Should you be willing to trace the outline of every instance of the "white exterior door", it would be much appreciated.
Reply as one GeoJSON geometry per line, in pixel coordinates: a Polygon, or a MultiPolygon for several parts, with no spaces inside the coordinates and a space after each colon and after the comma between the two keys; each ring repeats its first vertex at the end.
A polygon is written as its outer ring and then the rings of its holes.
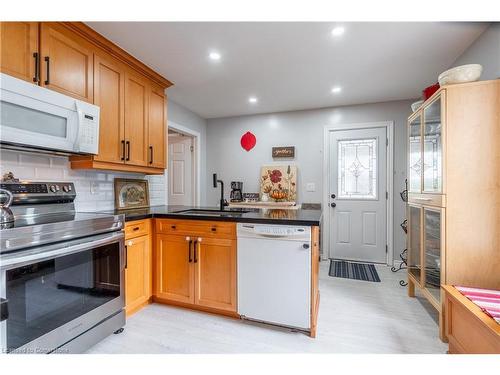
{"type": "Polygon", "coordinates": [[[193,167],[193,138],[186,136],[169,135],[169,163],[168,178],[169,184],[168,205],[184,205],[189,206],[194,204],[193,167]]]}
{"type": "Polygon", "coordinates": [[[325,208],[330,216],[330,245],[329,254],[331,258],[382,263],[386,263],[387,243],[387,163],[386,127],[374,128],[331,131],[329,139],[330,157],[329,183],[330,207],[325,208]]]}

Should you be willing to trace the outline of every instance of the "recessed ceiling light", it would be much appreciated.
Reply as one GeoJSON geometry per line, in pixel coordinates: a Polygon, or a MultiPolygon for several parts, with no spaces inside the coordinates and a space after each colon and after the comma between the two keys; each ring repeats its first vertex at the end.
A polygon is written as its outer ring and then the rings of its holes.
{"type": "Polygon", "coordinates": [[[221,59],[221,57],[220,53],[216,52],[212,52],[210,53],[209,54],[209,58],[214,61],[217,61],[221,59]]]}
{"type": "Polygon", "coordinates": [[[332,93],[337,94],[341,92],[342,90],[343,89],[339,86],[336,86],[332,88],[331,91],[332,93]]]}
{"type": "Polygon", "coordinates": [[[249,103],[257,103],[258,101],[259,100],[255,97],[251,97],[248,99],[249,103]]]}
{"type": "Polygon", "coordinates": [[[339,36],[340,36],[345,32],[345,28],[340,26],[339,26],[332,29],[331,34],[336,37],[339,36]]]}

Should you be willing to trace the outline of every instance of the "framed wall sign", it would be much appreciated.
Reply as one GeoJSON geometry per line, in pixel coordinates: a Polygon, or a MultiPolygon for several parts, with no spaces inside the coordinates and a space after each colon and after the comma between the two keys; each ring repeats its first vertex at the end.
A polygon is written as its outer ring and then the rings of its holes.
{"type": "Polygon", "coordinates": [[[272,157],[275,158],[294,158],[295,156],[295,146],[281,146],[279,147],[272,147],[272,157]]]}

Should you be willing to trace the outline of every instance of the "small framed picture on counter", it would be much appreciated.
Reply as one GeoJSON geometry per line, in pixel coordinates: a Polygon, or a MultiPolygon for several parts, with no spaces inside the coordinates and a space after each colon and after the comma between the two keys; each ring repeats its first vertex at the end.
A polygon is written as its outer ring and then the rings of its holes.
{"type": "Polygon", "coordinates": [[[149,207],[149,188],[147,180],[137,179],[132,179],[114,178],[115,206],[116,209],[122,209],[145,208],[149,207]]]}

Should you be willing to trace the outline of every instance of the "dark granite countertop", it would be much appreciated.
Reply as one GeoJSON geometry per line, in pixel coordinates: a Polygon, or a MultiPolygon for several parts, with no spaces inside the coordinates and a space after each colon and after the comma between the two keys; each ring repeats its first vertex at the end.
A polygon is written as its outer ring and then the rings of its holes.
{"type": "Polygon", "coordinates": [[[299,209],[295,210],[289,209],[274,209],[226,208],[224,212],[213,212],[205,213],[201,212],[191,213],[183,213],[178,211],[194,210],[215,210],[218,208],[212,207],[167,206],[153,206],[148,208],[123,210],[101,211],[102,213],[119,214],[125,215],[125,222],[150,218],[170,218],[196,220],[223,221],[255,223],[293,225],[318,226],[321,220],[322,210],[299,209]]]}

